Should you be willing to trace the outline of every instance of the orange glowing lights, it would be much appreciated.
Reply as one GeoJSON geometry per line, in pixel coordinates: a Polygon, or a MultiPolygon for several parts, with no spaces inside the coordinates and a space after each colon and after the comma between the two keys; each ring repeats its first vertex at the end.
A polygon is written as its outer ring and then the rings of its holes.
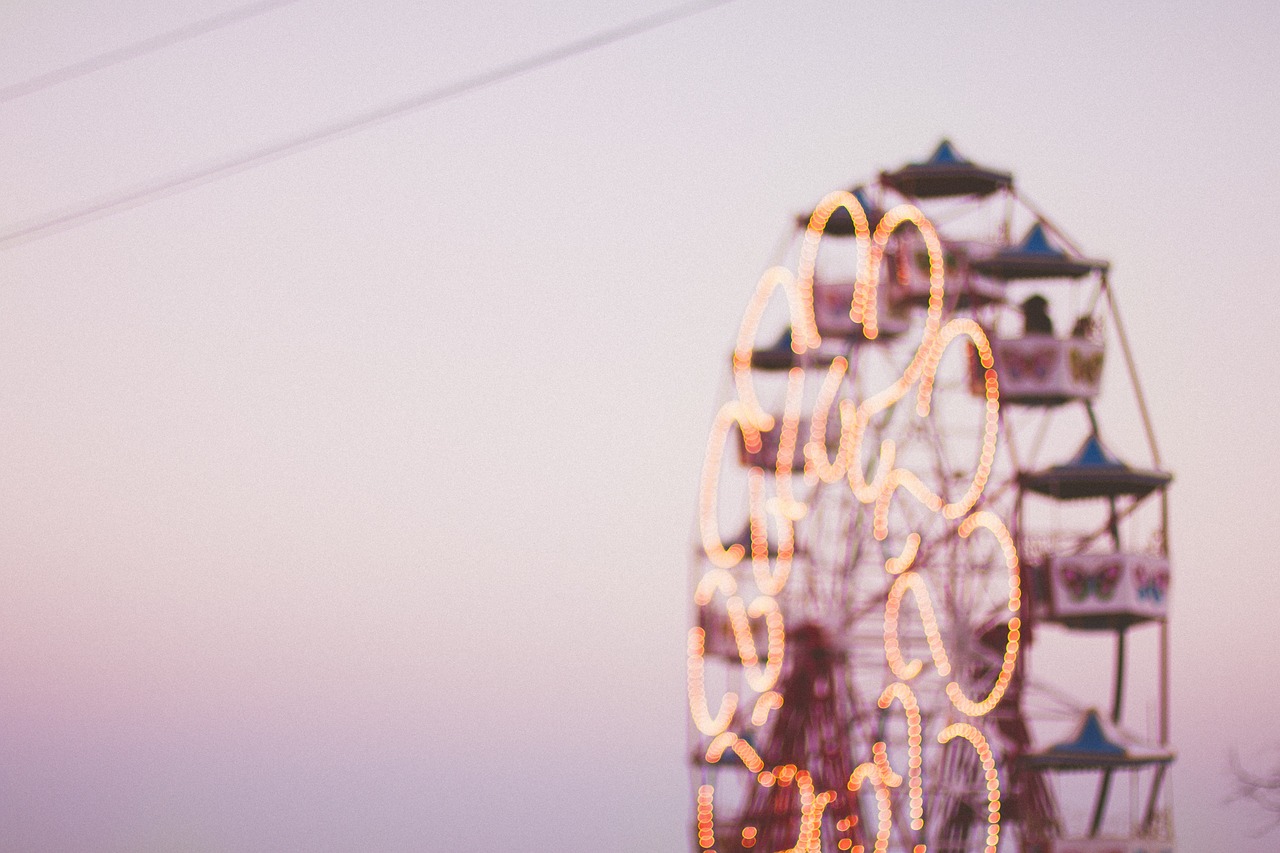
{"type": "Polygon", "coordinates": [[[714,716],[710,715],[704,680],[704,663],[705,633],[701,628],[695,627],[690,629],[688,639],[688,662],[687,667],[688,693],[691,716],[696,726],[705,736],[716,736],[727,730],[733,719],[738,701],[738,694],[730,692],[723,697],[720,708],[714,716]]]}
{"type": "Polygon", "coordinates": [[[835,461],[828,458],[827,442],[828,426],[831,410],[848,369],[848,361],[842,357],[836,357],[831,364],[821,386],[811,414],[809,440],[805,447],[805,477],[811,482],[818,479],[826,483],[834,483],[844,476],[850,463],[852,430],[845,428],[845,417],[854,414],[848,406],[840,410],[841,425],[840,438],[835,461]]]}
{"type": "MultiPolygon", "coordinates": [[[[718,410],[707,439],[698,500],[698,536],[707,567],[694,590],[694,605],[721,620],[711,650],[734,669],[714,714],[706,693],[707,634],[699,626],[688,631],[688,704],[694,725],[705,739],[705,762],[719,766],[731,751],[762,788],[780,787],[800,806],[798,836],[787,853],[820,853],[823,814],[838,792],[817,791],[811,773],[791,763],[767,766],[768,746],[756,749],[742,726],[766,731],[786,699],[779,684],[785,662],[787,586],[808,552],[797,552],[797,526],[809,523],[805,486],[845,488],[869,511],[871,536],[884,543],[893,532],[896,553],[884,545],[883,646],[890,683],[877,700],[886,714],[896,701],[905,717],[906,765],[894,770],[888,742],[877,740],[846,782],[854,796],[869,781],[874,791],[877,813],[874,853],[887,853],[893,829],[909,834],[899,848],[925,853],[924,836],[924,724],[920,699],[927,683],[939,685],[958,714],[974,719],[993,712],[1009,690],[1021,645],[1019,562],[1012,536],[998,514],[980,506],[992,475],[1000,432],[1000,389],[990,342],[979,323],[962,317],[944,322],[945,266],[942,242],[932,223],[914,205],[902,204],[884,213],[873,232],[864,209],[852,193],[838,192],[826,196],[812,212],[800,247],[796,274],[780,266],[767,269],[758,281],[739,326],[732,359],[733,399],[718,410]],[[905,235],[893,236],[908,224],[918,233],[928,256],[929,288],[921,338],[897,378],[855,400],[848,398],[858,355],[832,356],[829,345],[820,364],[814,353],[823,345],[814,315],[814,279],[819,248],[831,215],[843,207],[853,221],[859,260],[848,315],[869,342],[880,336],[878,292],[885,262],[901,261],[905,235]],[[994,536],[1009,577],[1008,634],[1001,666],[986,696],[970,698],[951,673],[967,671],[964,642],[955,644],[953,665],[929,588],[945,589],[930,567],[937,529],[966,540],[978,529],[994,536]],[[886,413],[911,394],[916,417],[930,418],[944,355],[956,341],[975,351],[981,370],[980,441],[961,471],[940,476],[913,469],[910,434],[884,438],[886,413]],[[762,319],[774,298],[785,299],[792,349],[781,410],[765,411],[759,395],[781,378],[759,379],[753,361],[762,319]],[[726,545],[720,529],[720,480],[731,435],[745,448],[749,540],[726,545]],[[939,683],[903,651],[902,604],[910,591],[939,683]],[[937,528],[892,530],[898,519],[923,517],[937,528]],[[876,456],[865,460],[863,443],[882,429],[876,456]],[[894,801],[908,818],[894,820],[894,801]],[[803,481],[793,469],[803,459],[803,481]]],[[[989,809],[986,850],[995,853],[1000,827],[1000,789],[995,757],[983,734],[969,722],[948,724],[936,737],[940,745],[959,737],[974,746],[986,775],[989,809]]],[[[702,784],[697,793],[697,839],[702,851],[715,847],[714,787],[702,784]]],[[[771,835],[755,825],[732,824],[744,849],[771,835]]],[[[866,853],[851,837],[838,838],[835,848],[866,853]]],[[[838,832],[848,833],[857,822],[851,815],[835,822],[838,832]]]]}
{"type": "Polygon", "coordinates": [[[817,345],[817,332],[812,320],[811,295],[808,326],[814,331],[811,339],[805,332],[805,320],[798,301],[794,279],[789,271],[780,267],[772,267],[763,274],[742,320],[732,360],[734,382],[741,405],[745,407],[748,419],[757,430],[769,430],[772,426],[772,418],[761,408],[752,377],[752,354],[759,325],[769,301],[775,290],[782,289],[789,307],[793,332],[793,348],[798,355],[817,345]]]}
{"type": "MultiPolygon", "coordinates": [[[[986,698],[976,702],[966,698],[957,682],[951,682],[946,689],[947,695],[958,710],[970,716],[980,716],[988,713],[996,707],[1005,693],[1012,678],[1019,652],[1021,619],[1013,614],[1009,620],[1005,652],[996,681],[986,698]]],[[[984,511],[975,513],[964,520],[958,528],[959,535],[966,538],[976,529],[986,529],[994,535],[1001,549],[1009,575],[1009,591],[1008,610],[1015,615],[1020,611],[1021,600],[1018,559],[1012,536],[1001,520],[993,513],[984,511]]]]}
{"type": "Polygon", "coordinates": [[[746,552],[743,546],[736,543],[726,548],[719,531],[718,518],[718,487],[725,442],[730,434],[733,425],[737,424],[748,447],[760,445],[759,430],[749,416],[741,403],[732,402],[727,404],[718,412],[709,436],[704,462],[699,495],[699,526],[703,550],[712,565],[724,569],[731,568],[741,561],[746,552]]]}
{"type": "Polygon", "coordinates": [[[890,669],[894,676],[902,681],[910,681],[921,672],[922,664],[917,658],[905,663],[899,647],[898,619],[902,598],[908,590],[913,592],[937,673],[944,677],[950,675],[951,665],[939,629],[928,590],[922,577],[917,572],[906,572],[899,575],[890,588],[886,601],[884,629],[886,658],[890,669]]]}
{"type": "Polygon", "coordinates": [[[764,763],[752,746],[733,732],[726,732],[721,733],[713,738],[704,757],[707,762],[713,764],[718,763],[726,750],[731,749],[738,757],[750,772],[758,774],[764,769],[764,763]]]}
{"type": "MultiPolygon", "coordinates": [[[[816,793],[810,774],[804,770],[797,770],[794,775],[799,792],[801,811],[800,829],[796,843],[792,849],[797,853],[821,853],[821,829],[822,817],[826,807],[835,799],[835,791],[816,793]]],[[[795,769],[791,764],[786,767],[795,769]]]]}
{"type": "Polygon", "coordinates": [[[713,786],[703,784],[698,790],[696,811],[698,842],[700,847],[705,850],[709,850],[715,846],[713,808],[714,792],[713,786]]]}
{"type": "MultiPolygon", "coordinates": [[[[918,703],[914,694],[905,683],[896,682],[887,687],[878,700],[879,707],[887,710],[895,699],[899,701],[904,711],[907,722],[908,750],[908,777],[909,811],[911,829],[918,831],[923,828],[922,739],[922,722],[918,703]]],[[[884,767],[881,775],[885,775],[884,767]]]]}
{"type": "Polygon", "coordinates": [[[988,821],[986,853],[996,853],[1000,835],[1000,811],[1001,807],[999,777],[993,755],[986,739],[976,727],[966,723],[955,723],[945,728],[938,736],[938,742],[944,745],[956,737],[964,738],[972,745],[977,753],[987,781],[988,821]]]}
{"type": "Polygon", "coordinates": [[[776,595],[781,592],[788,579],[794,554],[794,527],[791,519],[784,514],[775,514],[778,537],[776,563],[770,564],[767,513],[768,508],[764,497],[765,487],[763,472],[757,468],[748,469],[749,523],[752,569],[757,588],[765,595],[776,595]]]}
{"type": "Polygon", "coordinates": [[[864,780],[870,780],[874,787],[877,804],[877,818],[878,822],[876,839],[874,850],[878,853],[883,853],[887,851],[893,824],[893,815],[888,780],[884,776],[880,767],[875,763],[863,763],[856,767],[848,780],[847,787],[850,792],[858,792],[864,780]]]}
{"type": "Polygon", "coordinates": [[[761,694],[758,698],[751,716],[752,724],[758,728],[766,724],[772,711],[780,709],[783,704],[783,696],[772,689],[761,694]]]}
{"type": "MultiPolygon", "coordinates": [[[[813,282],[820,242],[831,215],[837,209],[842,207],[849,213],[854,225],[860,261],[857,280],[860,284],[867,275],[867,263],[870,253],[870,230],[866,213],[856,197],[850,192],[838,191],[829,194],[821,200],[811,215],[801,247],[796,285],[798,307],[801,323],[793,323],[798,339],[803,338],[803,346],[815,349],[821,342],[814,319],[813,300],[813,282]]],[[[871,332],[866,333],[868,338],[875,338],[873,324],[871,332]]],[[[855,299],[860,287],[855,284],[855,299]]]]}

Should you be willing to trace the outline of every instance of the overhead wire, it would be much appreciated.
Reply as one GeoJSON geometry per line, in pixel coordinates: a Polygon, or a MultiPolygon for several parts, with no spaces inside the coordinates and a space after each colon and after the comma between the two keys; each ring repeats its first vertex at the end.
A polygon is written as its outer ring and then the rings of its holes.
{"type": "Polygon", "coordinates": [[[243,152],[185,171],[158,178],[46,217],[22,223],[0,232],[0,249],[36,239],[191,189],[354,133],[401,116],[532,72],[556,63],[642,34],[730,3],[736,0],[696,0],[689,2],[491,69],[330,123],[298,135],[243,152]]]}
{"type": "Polygon", "coordinates": [[[143,56],[297,2],[297,0],[260,0],[131,44],[107,51],[19,82],[0,87],[0,104],[5,103],[143,56]]]}

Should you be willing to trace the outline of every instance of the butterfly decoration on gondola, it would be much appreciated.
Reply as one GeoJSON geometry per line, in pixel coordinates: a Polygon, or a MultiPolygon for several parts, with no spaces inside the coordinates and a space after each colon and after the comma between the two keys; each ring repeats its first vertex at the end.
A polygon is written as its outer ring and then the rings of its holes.
{"type": "Polygon", "coordinates": [[[1061,579],[1072,601],[1078,603],[1090,597],[1103,602],[1109,601],[1115,593],[1123,569],[1119,562],[1108,562],[1091,569],[1063,568],[1061,575],[1061,579]]]}
{"type": "Polygon", "coordinates": [[[1137,596],[1140,601],[1148,601],[1154,604],[1161,604],[1167,593],[1169,582],[1169,572],[1156,568],[1149,569],[1139,565],[1135,571],[1137,596]]]}
{"type": "Polygon", "coordinates": [[[1018,352],[1006,350],[1000,352],[997,368],[1007,370],[1010,378],[1016,381],[1028,380],[1043,381],[1047,379],[1054,365],[1056,350],[1052,348],[1030,350],[1026,352],[1018,352]]]}
{"type": "Polygon", "coordinates": [[[1072,379],[1077,382],[1092,385],[1098,383],[1101,373],[1104,353],[1100,351],[1088,353],[1078,349],[1072,348],[1069,355],[1069,363],[1072,379]]]}

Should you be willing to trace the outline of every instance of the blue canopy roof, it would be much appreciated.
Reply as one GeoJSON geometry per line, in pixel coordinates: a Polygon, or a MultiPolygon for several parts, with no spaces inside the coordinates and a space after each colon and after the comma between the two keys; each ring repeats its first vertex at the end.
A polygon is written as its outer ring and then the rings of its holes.
{"type": "Polygon", "coordinates": [[[1052,243],[1042,222],[1036,222],[1018,244],[1005,248],[988,258],[979,259],[972,267],[982,274],[1005,280],[1047,278],[1078,278],[1093,270],[1105,268],[1105,262],[1073,256],[1052,243]]]}
{"type": "Polygon", "coordinates": [[[1096,709],[1090,709],[1086,713],[1073,739],[1055,745],[1043,751],[1024,755],[1022,761],[1031,766],[1050,770],[1069,771],[1121,769],[1133,769],[1154,764],[1167,764],[1174,759],[1173,754],[1164,749],[1127,748],[1108,735],[1106,728],[1096,709]]]}
{"type": "Polygon", "coordinates": [[[1071,740],[1051,746],[1048,752],[1055,754],[1067,753],[1081,755],[1113,756],[1127,754],[1127,749],[1107,738],[1103,729],[1096,709],[1089,709],[1075,738],[1071,740]]]}
{"type": "Polygon", "coordinates": [[[1064,256],[1065,252],[1054,247],[1049,241],[1042,223],[1037,222],[1026,235],[1015,251],[1025,254],[1048,254],[1056,256],[1064,256]]]}
{"type": "Polygon", "coordinates": [[[967,195],[985,196],[1012,184],[1011,173],[989,169],[978,165],[960,155],[948,139],[942,139],[927,160],[908,164],[895,171],[881,173],[881,182],[906,195],[927,198],[967,195]]]}
{"type": "Polygon", "coordinates": [[[1085,442],[1075,456],[1067,464],[1057,467],[1064,468],[1115,467],[1124,468],[1128,467],[1105,448],[1096,434],[1092,434],[1085,442]]]}
{"type": "Polygon", "coordinates": [[[949,164],[966,165],[970,162],[958,154],[949,139],[943,138],[933,153],[926,162],[928,165],[938,165],[949,164]]]}
{"type": "Polygon", "coordinates": [[[1171,481],[1172,476],[1166,472],[1135,469],[1120,460],[1103,445],[1097,434],[1093,433],[1086,440],[1079,450],[1068,462],[1035,472],[1024,472],[1019,475],[1019,483],[1030,491],[1056,498],[1068,500],[1082,498],[1111,497],[1125,495],[1140,498],[1171,481]]]}

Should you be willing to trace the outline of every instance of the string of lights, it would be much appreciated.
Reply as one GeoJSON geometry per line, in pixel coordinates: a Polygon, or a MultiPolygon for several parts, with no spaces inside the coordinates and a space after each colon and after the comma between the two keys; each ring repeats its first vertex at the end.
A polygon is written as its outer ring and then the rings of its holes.
{"type": "MultiPolygon", "coordinates": [[[[744,741],[737,724],[739,708],[751,708],[750,724],[759,729],[787,697],[779,682],[788,648],[783,606],[795,544],[793,526],[809,509],[792,491],[792,466],[802,419],[810,423],[804,451],[806,482],[845,480],[854,498],[873,509],[872,533],[878,541],[888,538],[894,496],[901,488],[930,513],[946,520],[961,540],[980,528],[993,536],[1008,575],[1007,638],[1002,662],[984,698],[969,699],[956,678],[924,574],[911,570],[922,543],[918,530],[908,531],[900,554],[886,558],[884,569],[890,583],[883,597],[885,664],[896,681],[881,694],[878,707],[887,710],[896,699],[902,707],[907,737],[907,776],[894,772],[884,740],[873,744],[871,760],[856,766],[845,786],[854,797],[866,781],[872,783],[877,810],[874,851],[885,853],[895,826],[892,791],[907,782],[907,826],[915,833],[924,831],[923,720],[912,681],[924,673],[923,661],[904,658],[899,639],[900,608],[910,590],[936,672],[945,683],[944,694],[958,712],[976,720],[991,712],[1007,694],[1019,654],[1021,598],[1018,555],[1010,532],[996,512],[975,509],[986,488],[995,456],[999,418],[999,385],[990,344],[981,326],[964,318],[942,323],[945,270],[942,245],[934,227],[919,209],[905,203],[883,214],[873,233],[864,208],[852,193],[832,193],[818,205],[808,223],[796,275],[779,266],[765,271],[750,299],[736,339],[732,361],[735,398],[721,407],[709,435],[698,500],[702,550],[712,567],[701,577],[694,595],[700,624],[689,632],[689,703],[694,725],[712,740],[702,760],[715,765],[731,748],[763,787],[798,785],[799,835],[792,849],[803,852],[822,848],[822,813],[840,794],[835,790],[818,791],[810,769],[788,764],[766,770],[764,749],[744,741]],[[805,395],[807,375],[822,341],[814,315],[814,274],[819,244],[833,212],[844,207],[853,223],[860,252],[848,313],[869,341],[878,335],[876,292],[888,239],[900,226],[913,225],[927,249],[929,262],[928,308],[920,342],[898,379],[858,403],[839,399],[839,437],[835,460],[831,460],[828,422],[850,365],[845,357],[833,357],[814,395],[805,395]],[[894,406],[915,388],[915,413],[923,419],[929,415],[937,372],[945,349],[958,339],[972,349],[983,380],[977,391],[984,404],[982,436],[972,478],[959,496],[949,501],[900,460],[895,441],[884,438],[869,482],[860,465],[863,439],[874,417],[894,406]],[[757,389],[756,337],[769,302],[783,299],[790,319],[792,359],[781,417],[766,412],[757,389]],[[748,553],[742,542],[725,545],[719,530],[719,489],[726,443],[735,436],[742,444],[748,490],[752,574],[738,568],[748,553]],[[742,692],[726,691],[712,716],[704,682],[709,629],[732,640],[717,640],[718,654],[731,653],[741,666],[742,692]],[[768,655],[763,667],[752,622],[765,618],[768,655]],[[745,608],[738,579],[753,580],[761,595],[745,608]],[[769,520],[779,532],[778,564],[770,569],[769,520]],[[774,455],[770,479],[764,467],[774,455]]],[[[1000,794],[995,757],[978,727],[962,722],[936,733],[940,745],[961,737],[974,747],[982,767],[988,803],[987,849],[992,852],[999,840],[1000,794]]],[[[714,784],[702,784],[697,795],[697,840],[709,852],[717,845],[714,784]]],[[[856,817],[836,821],[838,850],[866,853],[850,836],[856,817]]],[[[746,849],[755,845],[760,828],[749,824],[728,828],[746,849]]]]}

